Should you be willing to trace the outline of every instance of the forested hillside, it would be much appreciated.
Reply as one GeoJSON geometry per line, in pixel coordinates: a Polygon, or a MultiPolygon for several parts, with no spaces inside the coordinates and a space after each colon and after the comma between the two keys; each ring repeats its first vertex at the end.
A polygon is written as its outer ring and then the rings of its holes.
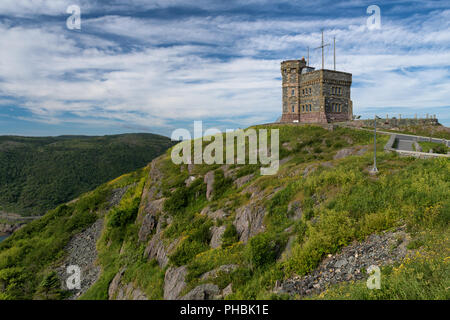
{"type": "Polygon", "coordinates": [[[90,190],[122,174],[141,168],[172,145],[169,138],[152,134],[125,134],[121,135],[94,137],[81,136],[33,137],[0,136],[0,211],[18,213],[28,215],[42,214],[62,203],[69,201],[90,190]]]}

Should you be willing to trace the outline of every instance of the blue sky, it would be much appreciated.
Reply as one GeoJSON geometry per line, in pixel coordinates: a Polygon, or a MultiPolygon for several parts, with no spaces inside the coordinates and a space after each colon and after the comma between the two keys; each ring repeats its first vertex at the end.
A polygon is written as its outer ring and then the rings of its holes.
{"type": "MultiPolygon", "coordinates": [[[[315,48],[320,44],[320,31],[324,29],[326,43],[337,37],[337,69],[353,73],[352,97],[355,114],[365,118],[377,115],[406,116],[436,114],[442,124],[450,125],[450,3],[446,1],[293,1],[251,0],[247,1],[163,0],[148,1],[140,0],[89,1],[83,0],[1,0],[0,8],[0,134],[35,135],[85,134],[98,135],[131,132],[150,132],[168,135],[176,128],[192,128],[193,120],[204,120],[204,128],[244,128],[252,124],[272,122],[280,115],[281,107],[280,61],[307,56],[307,47],[315,48]],[[81,30],[70,30],[66,28],[67,7],[77,4],[81,10],[81,30]],[[367,8],[370,4],[381,7],[381,29],[367,29],[367,8]]],[[[311,49],[311,66],[320,67],[320,52],[311,49]]],[[[332,47],[326,47],[326,68],[332,68],[332,47]]]]}

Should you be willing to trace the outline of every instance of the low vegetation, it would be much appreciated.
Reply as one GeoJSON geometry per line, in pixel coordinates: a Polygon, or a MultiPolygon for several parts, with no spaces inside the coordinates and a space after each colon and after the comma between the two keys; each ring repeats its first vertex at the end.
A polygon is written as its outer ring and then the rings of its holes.
{"type": "Polygon", "coordinates": [[[102,273],[99,279],[82,298],[87,299],[108,299],[108,286],[116,273],[125,268],[124,281],[143,291],[149,299],[162,299],[165,273],[168,267],[187,266],[185,294],[200,283],[215,283],[221,290],[232,283],[233,293],[226,299],[284,299],[293,297],[272,293],[276,282],[296,275],[305,275],[318,266],[326,255],[336,253],[355,240],[362,241],[372,234],[405,226],[411,237],[410,246],[411,256],[399,264],[383,267],[382,290],[368,290],[364,281],[333,286],[323,293],[307,298],[318,299],[449,299],[449,236],[450,204],[450,161],[446,159],[420,159],[404,157],[382,151],[388,136],[378,136],[377,159],[379,173],[375,176],[369,173],[373,163],[372,132],[340,128],[330,131],[314,126],[271,126],[280,130],[280,159],[288,159],[274,176],[260,176],[260,165],[232,165],[228,167],[197,165],[190,171],[173,164],[168,153],[158,159],[157,166],[163,178],[157,186],[148,177],[149,167],[106,184],[83,196],[75,203],[59,207],[24,228],[0,244],[0,298],[7,299],[40,297],[64,299],[64,292],[57,292],[54,283],[53,267],[64,257],[64,246],[72,236],[100,217],[105,218],[105,227],[97,246],[102,273]],[[161,268],[155,260],[149,260],[144,254],[146,243],[137,241],[140,222],[136,221],[145,185],[152,186],[166,198],[163,210],[171,220],[161,225],[165,244],[177,242],[174,250],[170,252],[168,266],[161,268]],[[234,222],[238,210],[247,205],[252,208],[259,206],[265,209],[264,229],[245,243],[241,241],[234,222]],[[113,189],[130,186],[119,204],[110,210],[106,203],[113,189]],[[209,246],[213,226],[224,226],[222,244],[214,249],[209,246]],[[209,171],[214,171],[215,182],[212,199],[208,202],[203,177],[209,171]],[[202,280],[200,275],[224,265],[236,265],[231,272],[219,272],[213,279],[202,280]],[[223,170],[233,170],[235,178],[252,175],[247,183],[238,188],[223,170]],[[217,219],[201,213],[206,207],[211,212],[221,209],[229,214],[217,219]],[[335,157],[343,148],[353,151],[344,157],[335,157]],[[190,176],[199,177],[186,187],[185,180],[190,176]]]}

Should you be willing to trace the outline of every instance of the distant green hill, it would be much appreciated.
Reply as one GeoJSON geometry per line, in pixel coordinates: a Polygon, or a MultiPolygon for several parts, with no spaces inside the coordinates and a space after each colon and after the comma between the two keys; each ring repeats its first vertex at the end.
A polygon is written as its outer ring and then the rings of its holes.
{"type": "Polygon", "coordinates": [[[34,137],[0,136],[0,211],[12,212],[28,215],[42,214],[62,203],[69,201],[111,179],[144,166],[154,158],[164,152],[172,143],[168,137],[151,134],[125,134],[119,135],[90,137],[86,136],[34,137]]]}

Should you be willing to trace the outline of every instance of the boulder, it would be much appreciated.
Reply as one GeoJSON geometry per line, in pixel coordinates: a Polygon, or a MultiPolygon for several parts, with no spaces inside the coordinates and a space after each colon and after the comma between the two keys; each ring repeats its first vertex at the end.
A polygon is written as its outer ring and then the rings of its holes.
{"type": "Polygon", "coordinates": [[[353,154],[354,150],[353,148],[345,148],[340,150],[339,150],[333,158],[335,160],[341,159],[349,156],[353,154]]]}
{"type": "Polygon", "coordinates": [[[143,254],[149,258],[147,259],[156,259],[160,267],[163,268],[167,265],[169,259],[168,255],[175,247],[178,241],[174,241],[166,248],[162,239],[162,233],[156,233],[152,238],[148,244],[143,254]]]}
{"type": "Polygon", "coordinates": [[[157,225],[157,221],[156,217],[152,214],[146,214],[143,219],[141,227],[138,233],[138,237],[140,242],[146,241],[148,237],[156,227],[157,225]]]}
{"type": "Polygon", "coordinates": [[[266,213],[265,207],[261,206],[257,206],[256,207],[254,203],[250,203],[236,210],[236,215],[235,219],[233,223],[235,226],[239,236],[240,241],[246,243],[253,236],[263,231],[264,231],[265,227],[263,223],[263,219],[266,213]]]}
{"type": "Polygon", "coordinates": [[[178,299],[181,293],[186,286],[185,279],[186,273],[187,275],[187,270],[186,266],[182,266],[177,268],[171,267],[167,270],[165,274],[164,285],[164,300],[174,300],[178,299]]]}
{"type": "Polygon", "coordinates": [[[316,170],[318,168],[315,165],[311,164],[309,165],[304,169],[303,173],[303,177],[305,178],[316,170]]]}
{"type": "Polygon", "coordinates": [[[241,187],[249,182],[254,176],[254,174],[249,174],[251,175],[248,175],[241,177],[237,179],[233,182],[234,184],[237,188],[241,188],[241,187]]]}
{"type": "Polygon", "coordinates": [[[196,177],[194,176],[190,176],[184,181],[187,188],[188,187],[196,180],[196,177]]]}
{"type": "Polygon", "coordinates": [[[222,293],[222,297],[224,298],[232,294],[233,292],[232,288],[232,284],[231,282],[228,286],[223,289],[222,293]]]}
{"type": "Polygon", "coordinates": [[[213,191],[214,177],[214,171],[209,171],[204,177],[204,182],[207,186],[206,197],[208,201],[211,200],[213,191]]]}
{"type": "Polygon", "coordinates": [[[211,248],[215,248],[213,249],[220,247],[222,244],[222,237],[225,231],[226,227],[224,226],[217,227],[213,226],[211,230],[212,237],[210,243],[211,248]]]}
{"type": "Polygon", "coordinates": [[[114,299],[115,294],[118,292],[119,287],[121,279],[126,269],[123,269],[117,273],[114,277],[109,286],[108,291],[108,295],[110,300],[114,299]]]}
{"type": "Polygon", "coordinates": [[[223,265],[217,268],[207,272],[203,274],[200,278],[200,280],[206,280],[215,278],[221,273],[229,273],[237,269],[238,267],[238,265],[230,264],[226,265],[223,265]]]}
{"type": "Polygon", "coordinates": [[[202,284],[193,289],[187,294],[183,297],[182,296],[181,300],[210,300],[216,298],[220,292],[220,290],[218,286],[214,284],[202,284]]]}

